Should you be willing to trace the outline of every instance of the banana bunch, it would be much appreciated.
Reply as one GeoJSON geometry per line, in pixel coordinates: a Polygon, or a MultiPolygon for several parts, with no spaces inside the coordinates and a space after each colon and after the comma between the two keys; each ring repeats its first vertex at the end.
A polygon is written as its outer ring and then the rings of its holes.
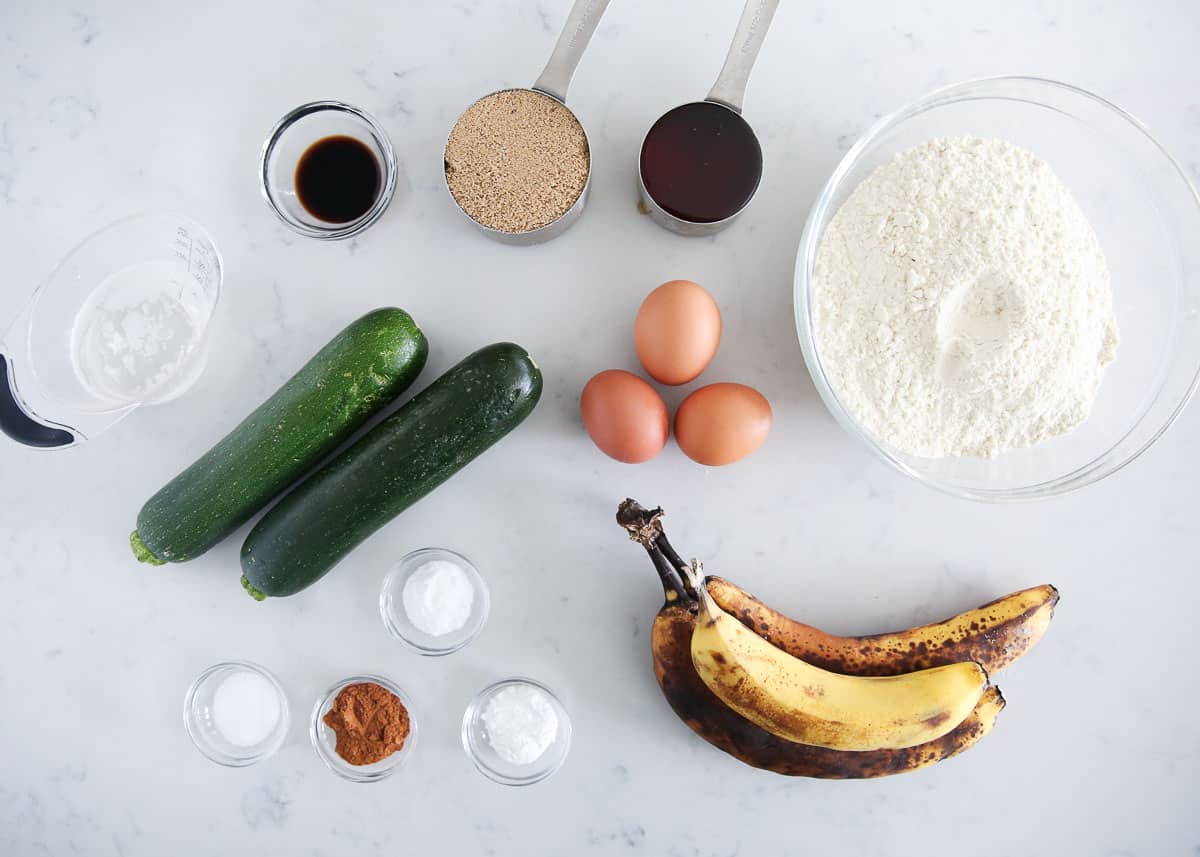
{"type": "Polygon", "coordinates": [[[667,540],[661,526],[662,509],[648,510],[627,499],[618,510],[617,520],[650,555],[664,588],[665,602],[655,618],[651,636],[655,675],[671,708],[694,731],[710,743],[749,765],[786,775],[836,779],[877,777],[919,769],[967,749],[989,733],[1006,701],[988,678],[1028,651],[1045,633],[1059,595],[1049,584],[1022,590],[942,622],[897,632],[859,637],[838,637],[786,617],[723,578],[700,576],[697,563],[686,564],[667,540]]]}

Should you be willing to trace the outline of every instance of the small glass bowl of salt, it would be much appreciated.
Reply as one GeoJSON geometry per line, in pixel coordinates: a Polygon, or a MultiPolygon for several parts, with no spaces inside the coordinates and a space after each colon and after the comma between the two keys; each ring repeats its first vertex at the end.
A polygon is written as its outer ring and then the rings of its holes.
{"type": "Polygon", "coordinates": [[[443,656],[462,649],[476,637],[485,623],[490,609],[490,598],[487,585],[475,567],[466,557],[446,549],[427,548],[412,552],[401,558],[384,579],[380,596],[380,612],[385,627],[392,636],[417,653],[429,656],[443,656]]]}
{"type": "Polygon", "coordinates": [[[479,692],[465,711],[461,729],[462,744],[467,755],[480,772],[497,783],[512,786],[528,786],[544,780],[559,770],[567,757],[572,737],[571,721],[565,707],[546,686],[527,678],[515,677],[496,682],[479,692]]]}
{"type": "Polygon", "coordinates": [[[184,708],[185,727],[196,748],[207,758],[219,764],[232,767],[248,766],[269,757],[283,744],[289,727],[290,717],[286,694],[277,679],[266,669],[245,660],[215,664],[199,675],[186,694],[184,708]]]}

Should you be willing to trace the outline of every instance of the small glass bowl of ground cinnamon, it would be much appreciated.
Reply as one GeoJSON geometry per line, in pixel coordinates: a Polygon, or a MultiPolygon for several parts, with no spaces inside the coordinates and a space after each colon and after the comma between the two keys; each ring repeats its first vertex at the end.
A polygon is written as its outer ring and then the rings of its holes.
{"type": "Polygon", "coordinates": [[[399,686],[384,677],[373,675],[358,675],[338,681],[316,702],[310,726],[310,736],[314,747],[324,763],[337,775],[354,782],[375,782],[390,776],[411,754],[417,740],[417,724],[410,699],[399,686]]]}

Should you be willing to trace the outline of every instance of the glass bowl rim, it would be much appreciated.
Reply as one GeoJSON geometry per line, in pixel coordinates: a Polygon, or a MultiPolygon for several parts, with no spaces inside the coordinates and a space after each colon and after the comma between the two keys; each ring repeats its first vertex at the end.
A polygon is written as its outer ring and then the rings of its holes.
{"type": "MultiPolygon", "coordinates": [[[[386,573],[381,584],[379,599],[379,609],[383,624],[389,635],[410,650],[423,656],[440,657],[462,650],[478,637],[490,617],[491,599],[489,586],[473,562],[469,558],[454,550],[432,546],[411,551],[400,558],[386,573]],[[387,607],[388,593],[396,587],[402,572],[409,571],[404,576],[406,580],[412,574],[408,567],[422,556],[439,555],[453,557],[468,575],[474,586],[476,597],[480,599],[479,618],[475,627],[459,640],[451,645],[440,647],[425,646],[405,636],[393,620],[387,607]]],[[[402,590],[400,586],[400,609],[403,613],[402,590]]]]}
{"type": "Polygon", "coordinates": [[[490,780],[505,786],[521,787],[533,785],[547,779],[559,771],[569,755],[573,739],[573,726],[569,711],[558,696],[551,689],[541,682],[525,676],[518,675],[498,680],[487,685],[473,696],[464,711],[461,727],[461,742],[465,753],[477,770],[490,780]],[[543,770],[526,777],[512,777],[495,770],[485,763],[474,750],[471,726],[484,701],[504,687],[518,685],[532,686],[546,694],[552,702],[560,719],[559,728],[563,743],[562,749],[557,759],[543,770]]]}
{"type": "Polygon", "coordinates": [[[813,385],[836,422],[886,463],[918,482],[952,496],[983,502],[1018,502],[1036,500],[1073,492],[1115,474],[1141,456],[1174,424],[1200,386],[1200,365],[1194,367],[1188,386],[1167,417],[1143,443],[1114,462],[1108,457],[1145,418],[1146,414],[1101,455],[1070,472],[1039,483],[1011,488],[992,488],[958,485],[930,476],[899,458],[864,430],[843,405],[828,380],[815,343],[809,299],[820,235],[816,223],[827,218],[833,198],[866,151],[887,131],[912,118],[934,108],[966,100],[998,100],[1019,101],[1050,109],[1056,109],[1034,98],[999,95],[968,96],[972,89],[1013,84],[1057,90],[1091,102],[1127,123],[1147,141],[1179,179],[1195,207],[1200,211],[1200,195],[1181,165],[1139,119],[1103,97],[1075,85],[1036,76],[1006,75],[974,78],[941,86],[880,117],[862,134],[840,160],[811,207],[799,243],[793,277],[793,310],[801,351],[813,385]]]}
{"type": "Polygon", "coordinates": [[[391,776],[407,759],[415,747],[418,736],[418,719],[410,696],[394,681],[376,674],[357,674],[341,679],[333,684],[318,697],[313,709],[309,727],[310,740],[318,756],[329,770],[348,781],[362,783],[379,782],[391,776]],[[410,730],[402,748],[374,765],[386,766],[367,772],[360,769],[375,766],[353,766],[341,758],[325,739],[323,717],[340,691],[346,686],[359,683],[373,683],[383,687],[398,697],[408,713],[410,730]]]}
{"type": "Polygon", "coordinates": [[[322,240],[339,240],[359,234],[377,221],[392,201],[398,182],[398,163],[389,137],[383,127],[371,114],[353,105],[337,100],[321,100],[302,104],[285,113],[273,126],[262,147],[259,162],[259,178],[260,190],[269,207],[284,224],[301,235],[322,240]],[[334,112],[353,117],[366,126],[383,158],[383,179],[378,196],[367,211],[359,218],[346,224],[332,224],[328,227],[314,226],[296,219],[275,200],[276,188],[270,177],[271,159],[280,141],[296,122],[310,115],[322,112],[334,112]]]}
{"type": "Polygon", "coordinates": [[[185,729],[197,751],[211,761],[227,767],[246,767],[269,758],[282,746],[290,729],[290,706],[286,692],[276,676],[263,666],[249,660],[231,660],[216,663],[203,670],[192,682],[185,695],[183,717],[185,729]],[[269,681],[276,691],[280,702],[280,716],[275,735],[259,753],[245,757],[233,757],[222,754],[216,754],[200,738],[192,724],[192,709],[201,686],[215,673],[225,669],[237,669],[256,673],[269,681]]]}

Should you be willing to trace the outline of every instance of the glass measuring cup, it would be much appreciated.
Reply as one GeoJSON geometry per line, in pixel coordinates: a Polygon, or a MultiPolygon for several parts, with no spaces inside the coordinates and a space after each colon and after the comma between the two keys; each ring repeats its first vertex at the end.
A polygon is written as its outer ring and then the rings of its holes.
{"type": "Polygon", "coordinates": [[[44,449],[72,446],[110,427],[141,405],[165,402],[184,393],[200,376],[206,361],[209,324],[219,296],[222,273],[221,259],[209,234],[195,222],[177,214],[153,213],[121,219],[90,235],[69,253],[38,289],[0,343],[0,431],[21,444],[44,449]]]}
{"type": "MultiPolygon", "coordinates": [[[[607,5],[610,0],[576,0],[567,18],[551,56],[537,81],[527,91],[551,98],[566,107],[566,95],[571,79],[607,5]]],[[[487,236],[501,242],[516,245],[531,245],[550,240],[566,231],[582,214],[590,188],[591,165],[591,146],[581,122],[567,109],[583,136],[588,154],[588,172],[580,192],[569,208],[554,220],[537,228],[516,232],[504,231],[479,222],[468,212],[454,195],[447,177],[446,182],[447,191],[465,216],[487,236]]],[[[510,90],[498,90],[478,100],[476,104],[480,102],[510,90]]]]}
{"type": "Polygon", "coordinates": [[[640,151],[638,177],[641,202],[657,225],[686,236],[708,236],[725,228],[753,200],[762,176],[762,148],[753,130],[741,114],[747,82],[780,0],[747,0],[722,70],[706,99],[677,106],[660,117],[647,132],[640,151]]]}

